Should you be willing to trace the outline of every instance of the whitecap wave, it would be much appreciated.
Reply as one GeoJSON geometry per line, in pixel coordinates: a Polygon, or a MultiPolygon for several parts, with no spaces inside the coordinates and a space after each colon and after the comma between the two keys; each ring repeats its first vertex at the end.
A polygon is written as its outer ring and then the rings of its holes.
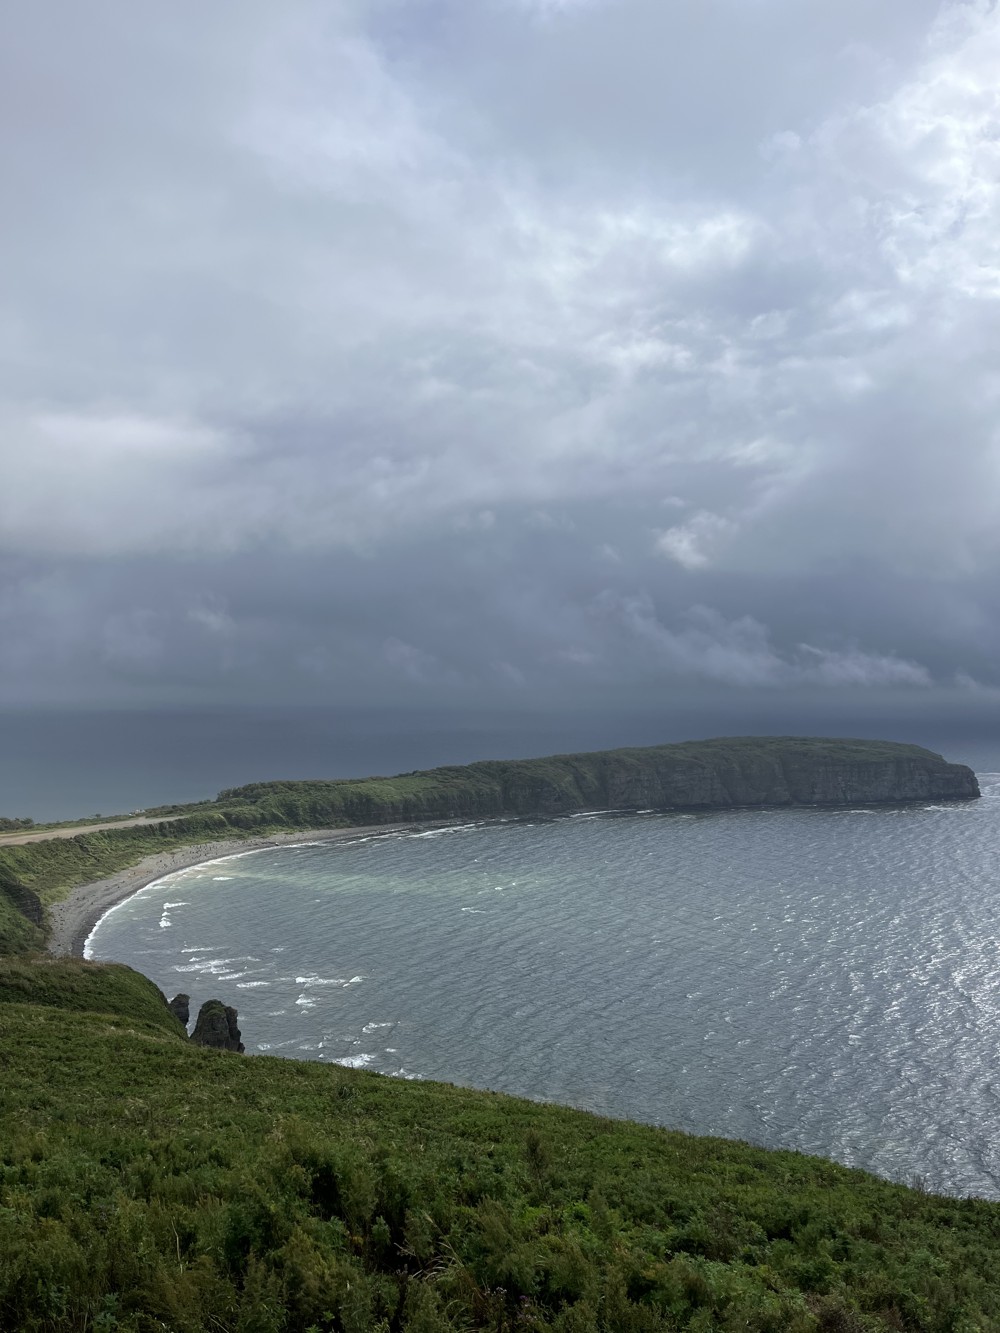
{"type": "Polygon", "coordinates": [[[182,966],[176,964],[172,970],[179,973],[198,973],[220,977],[229,971],[237,960],[233,959],[214,959],[202,960],[198,959],[182,966]]]}
{"type": "Polygon", "coordinates": [[[408,835],[411,839],[423,839],[434,838],[450,834],[459,833],[478,829],[483,826],[478,823],[469,823],[469,824],[432,829],[421,832],[408,835]]]}

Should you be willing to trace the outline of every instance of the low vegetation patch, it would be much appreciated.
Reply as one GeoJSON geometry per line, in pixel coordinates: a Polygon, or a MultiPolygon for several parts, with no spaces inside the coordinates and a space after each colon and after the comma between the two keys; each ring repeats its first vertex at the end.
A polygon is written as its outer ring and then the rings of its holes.
{"type": "Polygon", "coordinates": [[[0,1005],[31,1005],[76,1012],[107,1014],[160,1030],[174,1037],[186,1037],[186,1031],[167,1007],[164,996],[152,981],[126,966],[113,963],[92,963],[74,959],[26,958],[0,957],[0,1005]]]}

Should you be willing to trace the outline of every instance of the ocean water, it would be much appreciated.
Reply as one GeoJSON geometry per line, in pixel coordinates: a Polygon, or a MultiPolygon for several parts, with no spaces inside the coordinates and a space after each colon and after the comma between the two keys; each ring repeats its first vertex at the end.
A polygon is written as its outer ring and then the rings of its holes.
{"type": "Polygon", "coordinates": [[[611,1115],[814,1153],[950,1193],[1000,1196],[1000,773],[981,773],[981,802],[870,810],[601,815],[465,827],[246,853],[170,875],[108,913],[90,938],[89,956],[129,962],[171,995],[183,989],[196,1005],[214,995],[237,1007],[247,1051],[353,1065],[403,1077],[437,1079],[556,1101],[611,1115]]]}

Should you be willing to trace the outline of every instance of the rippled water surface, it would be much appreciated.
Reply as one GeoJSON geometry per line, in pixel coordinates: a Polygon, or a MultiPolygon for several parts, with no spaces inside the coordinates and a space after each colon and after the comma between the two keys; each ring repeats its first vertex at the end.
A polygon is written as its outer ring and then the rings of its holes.
{"type": "Polygon", "coordinates": [[[169,995],[188,990],[196,1004],[215,994],[238,1008],[247,1049],[486,1087],[686,1129],[819,1153],[902,1180],[920,1176],[933,1188],[1000,1198],[1000,774],[984,774],[981,802],[904,809],[585,816],[551,822],[499,824],[248,853],[170,875],[110,912],[90,939],[90,957],[123,960],[152,977],[169,995]]]}

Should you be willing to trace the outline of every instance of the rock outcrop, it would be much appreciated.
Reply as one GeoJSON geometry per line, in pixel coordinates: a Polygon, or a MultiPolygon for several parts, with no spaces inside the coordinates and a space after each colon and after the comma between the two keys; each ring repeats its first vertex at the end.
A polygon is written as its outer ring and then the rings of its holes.
{"type": "Polygon", "coordinates": [[[177,1019],[187,1028],[190,1017],[190,997],[186,994],[180,993],[168,1002],[168,1007],[177,1019]]]}
{"type": "Polygon", "coordinates": [[[0,870],[0,891],[15,908],[35,926],[44,926],[44,910],[40,899],[36,893],[9,874],[4,874],[0,870]]]}
{"type": "Polygon", "coordinates": [[[830,752],[800,750],[792,745],[769,747],[754,755],[724,756],[714,763],[663,755],[663,763],[633,767],[621,762],[607,767],[603,795],[608,809],[650,806],[655,808],[855,805],[974,799],[980,795],[974,772],[965,766],[949,764],[937,755],[885,757],[845,754],[832,747],[830,752]]]}
{"type": "Polygon", "coordinates": [[[237,1024],[237,1009],[223,1005],[221,1001],[213,999],[205,1002],[201,1007],[191,1038],[191,1042],[208,1047],[241,1053],[246,1049],[240,1039],[241,1034],[237,1024]]]}

